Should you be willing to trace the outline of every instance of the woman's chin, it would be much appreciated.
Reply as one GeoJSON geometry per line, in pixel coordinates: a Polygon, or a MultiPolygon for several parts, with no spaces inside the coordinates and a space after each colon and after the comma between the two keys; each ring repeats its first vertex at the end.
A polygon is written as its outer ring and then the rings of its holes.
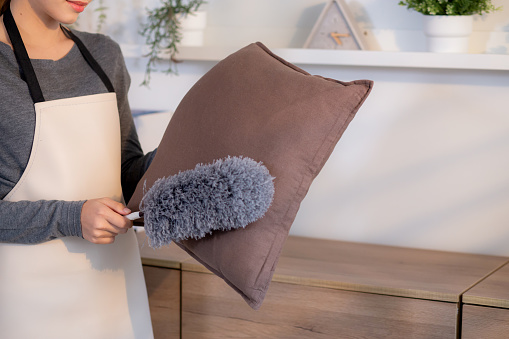
{"type": "Polygon", "coordinates": [[[78,17],[78,14],[74,13],[72,14],[67,15],[64,17],[60,18],[60,23],[67,25],[69,25],[73,24],[77,21],[78,17]]]}

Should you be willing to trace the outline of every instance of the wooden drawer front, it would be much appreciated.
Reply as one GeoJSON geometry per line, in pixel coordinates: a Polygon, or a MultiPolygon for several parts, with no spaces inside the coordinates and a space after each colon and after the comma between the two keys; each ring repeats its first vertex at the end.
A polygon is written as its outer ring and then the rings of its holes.
{"type": "Polygon", "coordinates": [[[464,339],[477,339],[481,338],[498,339],[507,339],[509,336],[509,309],[496,308],[472,305],[463,305],[463,312],[462,337],[464,339]]]}
{"type": "Polygon", "coordinates": [[[406,338],[455,338],[456,304],[450,303],[379,295],[273,282],[262,307],[257,311],[250,309],[240,297],[218,277],[208,274],[183,271],[182,276],[182,337],[186,339],[211,338],[406,338]]]}
{"type": "Polygon", "coordinates": [[[147,266],[143,266],[144,273],[147,287],[151,316],[155,339],[176,338],[180,338],[180,279],[181,271],[172,269],[147,266]]]}

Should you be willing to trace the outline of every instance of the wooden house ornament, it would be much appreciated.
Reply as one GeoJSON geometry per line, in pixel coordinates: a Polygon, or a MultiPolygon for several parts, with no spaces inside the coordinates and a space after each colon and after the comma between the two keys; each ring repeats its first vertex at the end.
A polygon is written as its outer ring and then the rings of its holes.
{"type": "Polygon", "coordinates": [[[311,33],[305,43],[304,48],[317,49],[357,50],[361,50],[366,49],[366,44],[361,33],[358,28],[355,21],[344,0],[331,0],[325,7],[313,28],[311,33]]]}

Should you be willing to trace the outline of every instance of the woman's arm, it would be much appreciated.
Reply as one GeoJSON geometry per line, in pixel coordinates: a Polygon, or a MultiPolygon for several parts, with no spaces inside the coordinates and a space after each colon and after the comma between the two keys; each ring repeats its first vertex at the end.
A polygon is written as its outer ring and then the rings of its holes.
{"type": "Polygon", "coordinates": [[[83,201],[49,201],[41,200],[33,202],[29,201],[12,202],[0,200],[0,243],[36,244],[63,237],[74,236],[81,237],[93,243],[100,244],[106,244],[114,242],[116,235],[126,233],[133,223],[124,216],[131,212],[123,204],[108,198],[102,198],[83,201]]]}
{"type": "Polygon", "coordinates": [[[69,236],[82,236],[80,217],[82,206],[85,201],[26,201],[12,202],[0,200],[0,242],[12,243],[33,244],[44,242],[60,237],[69,236]]]}
{"type": "Polygon", "coordinates": [[[156,152],[154,151],[148,153],[144,155],[140,145],[132,117],[129,110],[128,119],[127,117],[122,125],[121,121],[123,139],[122,146],[122,164],[121,168],[122,174],[121,178],[123,194],[126,203],[128,202],[134,192],[137,185],[143,175],[148,168],[156,152]]]}
{"type": "Polygon", "coordinates": [[[111,74],[117,96],[117,101],[120,119],[121,131],[122,164],[121,169],[122,174],[121,179],[124,199],[126,203],[128,202],[134,192],[139,181],[149,166],[155,154],[155,150],[146,154],[144,154],[140,144],[128,100],[128,93],[131,81],[122,54],[118,45],[114,44],[112,47],[118,56],[115,73],[111,74]]]}

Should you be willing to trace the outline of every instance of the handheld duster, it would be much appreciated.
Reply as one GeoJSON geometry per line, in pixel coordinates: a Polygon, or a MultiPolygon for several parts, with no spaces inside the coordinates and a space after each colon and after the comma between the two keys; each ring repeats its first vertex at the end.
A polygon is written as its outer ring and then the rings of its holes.
{"type": "Polygon", "coordinates": [[[217,160],[210,164],[198,164],[194,169],[185,171],[169,177],[158,179],[150,189],[145,194],[140,205],[140,215],[144,216],[145,231],[150,241],[151,247],[157,248],[168,244],[172,241],[181,241],[187,239],[200,239],[216,230],[225,231],[238,228],[242,228],[262,217],[268,209],[272,201],[274,193],[273,178],[265,166],[247,157],[229,157],[224,159],[217,160]]]}

